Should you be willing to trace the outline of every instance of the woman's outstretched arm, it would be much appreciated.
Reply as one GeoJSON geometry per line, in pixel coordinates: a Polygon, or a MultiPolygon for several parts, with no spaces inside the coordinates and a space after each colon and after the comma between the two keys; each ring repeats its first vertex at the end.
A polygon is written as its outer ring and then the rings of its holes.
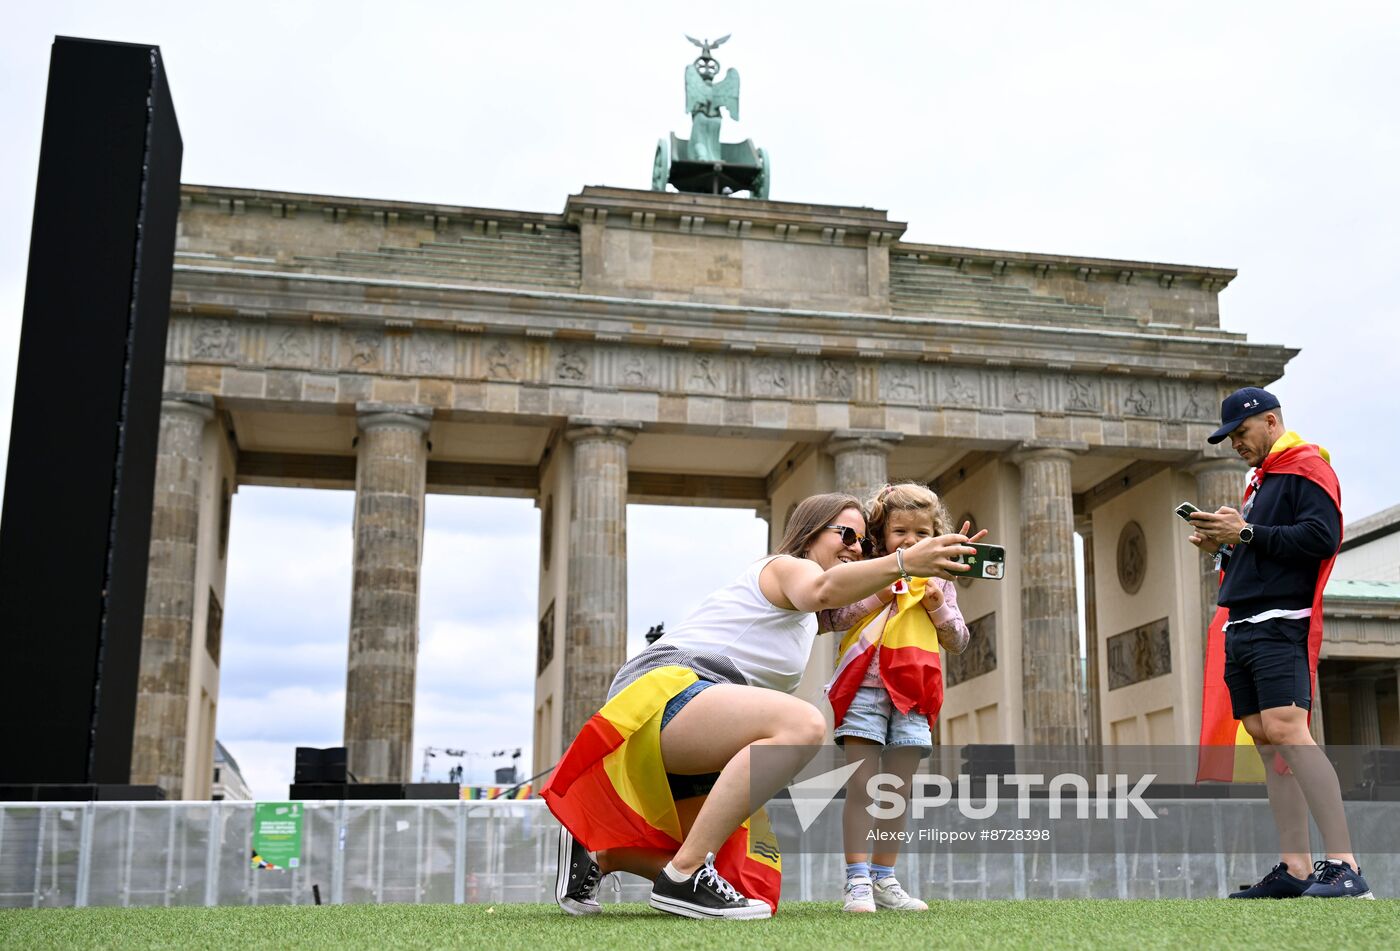
{"type": "MultiPolygon", "coordinates": [[[[895,554],[837,565],[825,571],[813,561],[787,556],[775,557],[760,574],[760,586],[764,594],[775,606],[804,611],[818,611],[847,605],[867,597],[900,577],[899,564],[895,554]]],[[[956,555],[975,553],[966,544],[966,535],[951,534],[923,540],[901,552],[905,569],[911,576],[949,578],[968,569],[952,560],[956,555]]]]}

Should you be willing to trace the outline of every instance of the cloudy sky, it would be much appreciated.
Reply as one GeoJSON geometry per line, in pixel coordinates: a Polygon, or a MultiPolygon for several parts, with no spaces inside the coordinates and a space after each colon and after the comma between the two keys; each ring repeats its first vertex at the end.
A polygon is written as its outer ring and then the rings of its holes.
{"type": "MultiPolygon", "coordinates": [[[[1227,328],[1303,349],[1276,387],[1294,427],[1333,450],[1350,520],[1400,501],[1391,383],[1400,378],[1400,175],[1399,65],[1400,7],[1387,3],[942,3],[711,2],[702,16],[660,3],[297,2],[49,2],[0,11],[0,441],[8,436],[49,47],[54,34],[160,44],[185,142],[185,182],[554,212],[584,184],[647,187],[655,139],[685,129],[681,72],[696,52],[682,36],[734,34],[717,58],[743,73],[742,123],[726,122],[725,139],[752,138],[774,157],[774,199],[872,206],[908,223],[910,241],[1232,267],[1241,273],[1220,298],[1227,328]]],[[[284,796],[293,745],[335,745],[341,738],[351,542],[349,493],[242,488],[234,502],[219,731],[261,798],[284,796]]],[[[494,750],[529,747],[538,514],[528,501],[429,497],[416,744],[469,749],[468,772],[484,780],[494,750]]],[[[629,513],[631,643],[655,620],[677,620],[688,604],[763,550],[762,525],[750,513],[633,506],[629,513]],[[674,591],[675,546],[684,546],[688,590],[674,591]]]]}

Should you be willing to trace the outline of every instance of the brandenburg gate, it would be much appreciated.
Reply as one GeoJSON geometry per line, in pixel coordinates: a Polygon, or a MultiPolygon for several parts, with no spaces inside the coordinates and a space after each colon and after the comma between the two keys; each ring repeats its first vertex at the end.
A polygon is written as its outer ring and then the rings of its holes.
{"type": "MultiPolygon", "coordinates": [[[[1218,298],[1233,270],[917,244],[883,211],[702,194],[587,187],[550,214],[186,185],[180,217],[163,408],[133,781],[161,783],[171,796],[205,796],[215,723],[230,497],[240,485],[354,488],[356,495],[345,737],[352,771],[363,781],[405,781],[410,775],[424,494],[438,492],[534,498],[541,511],[534,767],[544,770],[603,698],[626,645],[626,504],[635,502],[754,508],[777,540],[797,499],[834,488],[864,495],[892,477],[924,480],[1011,552],[1006,581],[973,583],[959,591],[977,646],[949,664],[942,742],[1194,742],[1198,725],[1204,619],[1215,582],[1171,512],[1182,498],[1208,508],[1238,499],[1244,470],[1236,458],[1203,451],[1224,392],[1277,379],[1294,351],[1222,328],[1218,298]],[[1084,536],[1088,667],[1079,662],[1074,533],[1084,536]]],[[[832,646],[819,641],[803,694],[818,704],[832,646]]]]}

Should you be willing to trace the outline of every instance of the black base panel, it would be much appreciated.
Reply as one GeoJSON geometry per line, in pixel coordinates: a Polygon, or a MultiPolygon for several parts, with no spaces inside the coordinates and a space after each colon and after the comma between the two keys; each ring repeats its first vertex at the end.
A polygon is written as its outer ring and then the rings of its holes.
{"type": "Polygon", "coordinates": [[[294,783],[289,788],[289,800],[455,800],[460,798],[460,785],[453,783],[346,783],[294,783]]]}
{"type": "Polygon", "coordinates": [[[0,784],[0,802],[36,802],[91,801],[119,802],[124,801],[161,801],[165,799],[164,791],[156,785],[107,784],[0,784]]]}

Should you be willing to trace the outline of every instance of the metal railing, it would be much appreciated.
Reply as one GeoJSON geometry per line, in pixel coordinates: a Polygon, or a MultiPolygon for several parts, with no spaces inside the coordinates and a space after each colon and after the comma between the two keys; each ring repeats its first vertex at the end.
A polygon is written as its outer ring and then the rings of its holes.
{"type": "MultiPolygon", "coordinates": [[[[316,891],[328,903],[552,902],[557,825],[540,800],[520,801],[345,801],[305,803],[300,865],[288,870],[255,869],[250,864],[253,802],[0,803],[0,907],[252,905],[314,903],[316,891]]],[[[908,853],[900,857],[900,876],[910,890],[924,898],[1215,897],[1256,878],[1275,861],[1267,837],[1268,821],[1237,824],[1219,811],[1241,804],[1181,803],[1211,812],[1196,819],[1225,829],[1231,852],[1157,854],[1149,842],[1123,843],[1119,851],[1095,854],[977,853],[908,853]],[[1265,832],[1240,835],[1236,828],[1263,828],[1265,832]]],[[[784,856],[784,898],[790,900],[839,899],[845,868],[840,854],[802,853],[784,856]]],[[[602,889],[602,901],[644,901],[650,885],[631,875],[602,889]]],[[[1363,859],[1372,881],[1400,881],[1400,855],[1386,854],[1363,859]]],[[[1349,804],[1377,812],[1372,820],[1394,821],[1396,803],[1349,804]]],[[[776,825],[792,822],[790,802],[777,801],[769,808],[776,825]]]]}

